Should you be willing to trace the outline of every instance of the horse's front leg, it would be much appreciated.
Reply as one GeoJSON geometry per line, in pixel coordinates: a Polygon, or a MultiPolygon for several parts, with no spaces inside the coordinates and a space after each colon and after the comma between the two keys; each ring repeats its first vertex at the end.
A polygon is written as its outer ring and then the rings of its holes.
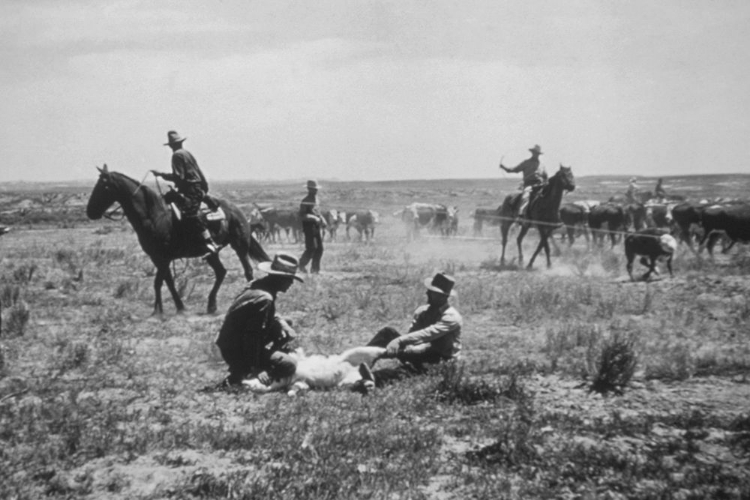
{"type": "Polygon", "coordinates": [[[154,290],[155,294],[154,309],[152,315],[156,316],[163,314],[163,306],[162,301],[161,290],[164,279],[164,271],[162,267],[157,267],[157,271],[155,275],[154,282],[154,290]]]}
{"type": "MultiPolygon", "coordinates": [[[[522,243],[525,236],[531,227],[527,224],[521,225],[521,229],[517,238],[518,256],[519,265],[523,265],[524,258],[523,257],[522,243]]],[[[537,251],[538,253],[538,248],[537,251]]]]}
{"type": "Polygon", "coordinates": [[[208,306],[207,310],[209,314],[215,313],[217,309],[216,299],[218,291],[227,273],[226,269],[221,262],[218,254],[212,254],[206,259],[208,263],[214,271],[215,275],[215,282],[209,294],[208,301],[208,306]]]}
{"type": "Polygon", "coordinates": [[[508,232],[511,225],[503,222],[500,227],[501,231],[502,245],[501,261],[501,265],[505,265],[505,254],[508,236],[508,232]]]}
{"type": "Polygon", "coordinates": [[[535,250],[528,264],[527,269],[532,269],[534,261],[542,249],[544,247],[547,258],[548,267],[551,267],[550,254],[549,246],[548,241],[549,237],[549,233],[540,229],[539,231],[540,239],[539,243],[535,250]]]}
{"type": "MultiPolygon", "coordinates": [[[[181,313],[185,310],[184,304],[175,286],[174,280],[171,271],[169,267],[169,262],[162,269],[163,274],[162,278],[166,283],[175,304],[177,311],[181,313]]],[[[160,297],[161,282],[158,287],[159,293],[158,291],[160,306],[161,304],[161,295],[160,297]]]]}

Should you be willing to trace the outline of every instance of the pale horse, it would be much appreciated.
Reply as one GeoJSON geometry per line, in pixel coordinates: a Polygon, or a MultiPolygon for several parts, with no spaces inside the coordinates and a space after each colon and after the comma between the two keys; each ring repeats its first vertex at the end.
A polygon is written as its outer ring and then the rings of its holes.
{"type": "Polygon", "coordinates": [[[385,347],[364,346],[349,349],[338,355],[313,355],[307,356],[300,347],[290,354],[298,363],[294,374],[279,380],[275,380],[269,385],[265,385],[255,377],[242,381],[243,385],[255,393],[262,393],[286,391],[288,395],[293,396],[302,391],[308,390],[312,388],[323,389],[339,387],[343,388],[360,389],[366,393],[375,388],[375,381],[371,371],[373,364],[385,354],[385,347]]]}

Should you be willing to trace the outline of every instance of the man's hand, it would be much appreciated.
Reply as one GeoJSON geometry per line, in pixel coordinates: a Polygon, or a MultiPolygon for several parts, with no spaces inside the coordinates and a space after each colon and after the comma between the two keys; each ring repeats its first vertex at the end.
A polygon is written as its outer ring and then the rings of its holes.
{"type": "Polygon", "coordinates": [[[264,385],[268,386],[271,382],[271,379],[269,375],[266,371],[262,371],[257,375],[257,379],[264,385]]]}
{"type": "Polygon", "coordinates": [[[401,345],[401,338],[396,338],[389,342],[386,348],[386,355],[390,357],[395,357],[398,353],[400,349],[401,345]]]}
{"type": "Polygon", "coordinates": [[[508,172],[508,168],[506,167],[501,163],[500,162],[499,168],[506,171],[507,172],[508,172]]]}
{"type": "Polygon", "coordinates": [[[151,170],[151,173],[156,177],[160,177],[162,175],[159,171],[153,170],[151,170]]]}

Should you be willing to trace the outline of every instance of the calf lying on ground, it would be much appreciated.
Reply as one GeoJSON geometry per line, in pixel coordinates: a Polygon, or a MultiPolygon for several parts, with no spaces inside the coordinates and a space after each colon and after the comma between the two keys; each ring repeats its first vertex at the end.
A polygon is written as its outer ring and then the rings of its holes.
{"type": "Polygon", "coordinates": [[[643,275],[642,280],[648,280],[652,272],[659,273],[656,269],[656,262],[659,257],[666,256],[666,262],[670,275],[673,276],[671,264],[674,252],[677,247],[677,241],[667,231],[657,228],[648,228],[643,230],[627,235],[624,244],[627,261],[627,270],[631,280],[634,281],[632,272],[634,259],[636,255],[645,256],[641,259],[641,263],[649,267],[648,271],[643,275]]]}
{"type": "Polygon", "coordinates": [[[328,356],[320,355],[306,356],[301,348],[290,354],[297,360],[297,368],[293,375],[274,381],[269,385],[265,385],[256,378],[246,380],[242,383],[254,393],[264,393],[287,390],[289,395],[312,388],[332,388],[337,387],[360,388],[365,391],[373,389],[375,385],[373,376],[370,369],[374,363],[385,354],[385,348],[368,346],[349,349],[341,354],[328,356]]]}

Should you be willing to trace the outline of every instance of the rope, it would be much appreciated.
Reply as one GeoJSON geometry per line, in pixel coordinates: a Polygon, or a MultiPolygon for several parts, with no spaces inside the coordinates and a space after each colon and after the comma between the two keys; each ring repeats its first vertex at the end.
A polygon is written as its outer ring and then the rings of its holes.
{"type": "Polygon", "coordinates": [[[147,171],[143,178],[138,185],[132,194],[134,196],[139,190],[143,185],[146,179],[151,172],[150,170],[148,171],[147,171]]]}

